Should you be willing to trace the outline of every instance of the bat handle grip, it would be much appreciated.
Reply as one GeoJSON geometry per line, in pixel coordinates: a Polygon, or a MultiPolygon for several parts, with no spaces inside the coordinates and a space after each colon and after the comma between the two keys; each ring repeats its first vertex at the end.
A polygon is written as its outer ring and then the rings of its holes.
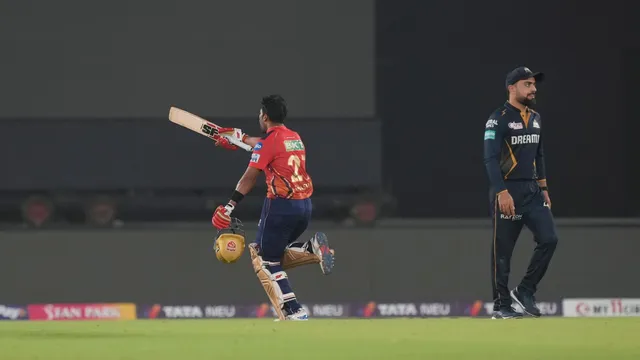
{"type": "Polygon", "coordinates": [[[248,152],[250,152],[254,149],[249,145],[232,136],[224,136],[230,143],[235,145],[243,149],[248,152]]]}

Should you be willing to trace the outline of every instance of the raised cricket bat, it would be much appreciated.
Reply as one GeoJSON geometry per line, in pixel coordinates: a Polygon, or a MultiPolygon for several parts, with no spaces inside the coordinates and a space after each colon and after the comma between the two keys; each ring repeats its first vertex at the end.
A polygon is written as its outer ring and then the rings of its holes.
{"type": "MultiPolygon", "coordinates": [[[[213,139],[219,135],[218,131],[221,127],[216,124],[206,120],[185,110],[172,106],[169,112],[169,120],[174,123],[207,137],[213,139]]],[[[227,135],[220,135],[227,139],[231,143],[249,152],[250,152],[254,149],[249,145],[244,143],[235,137],[227,135]]]]}

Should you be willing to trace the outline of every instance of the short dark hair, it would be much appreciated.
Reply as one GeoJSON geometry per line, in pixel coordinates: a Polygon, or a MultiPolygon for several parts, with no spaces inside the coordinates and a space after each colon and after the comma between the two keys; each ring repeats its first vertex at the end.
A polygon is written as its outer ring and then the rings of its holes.
{"type": "Polygon", "coordinates": [[[284,123],[288,113],[287,106],[286,102],[282,96],[278,95],[270,95],[262,98],[261,104],[263,113],[267,115],[272,122],[279,123],[284,123]]]}

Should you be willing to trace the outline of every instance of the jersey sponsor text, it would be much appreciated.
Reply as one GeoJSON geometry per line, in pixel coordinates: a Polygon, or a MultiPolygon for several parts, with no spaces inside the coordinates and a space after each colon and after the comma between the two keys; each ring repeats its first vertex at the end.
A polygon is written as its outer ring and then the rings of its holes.
{"type": "Polygon", "coordinates": [[[530,144],[535,144],[539,143],[540,135],[536,134],[529,134],[525,135],[511,136],[511,145],[530,144]]]}

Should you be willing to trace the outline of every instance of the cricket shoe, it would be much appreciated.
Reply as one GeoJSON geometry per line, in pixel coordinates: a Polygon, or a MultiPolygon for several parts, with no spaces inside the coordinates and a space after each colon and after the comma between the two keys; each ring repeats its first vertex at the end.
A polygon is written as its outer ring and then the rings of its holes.
{"type": "Polygon", "coordinates": [[[524,312],[529,315],[535,317],[541,317],[541,310],[537,307],[534,295],[533,295],[526,291],[521,291],[516,288],[510,292],[511,297],[517,304],[521,306],[524,312]]]}
{"type": "Polygon", "coordinates": [[[313,253],[320,257],[320,266],[322,271],[324,275],[329,275],[334,267],[334,250],[330,249],[327,237],[324,233],[318,231],[310,241],[312,247],[313,253]]]}
{"type": "MultiPolygon", "coordinates": [[[[286,315],[284,320],[287,321],[305,321],[309,320],[309,316],[305,310],[301,308],[297,311],[295,313],[289,314],[286,315]]],[[[273,320],[276,322],[279,322],[280,320],[281,319],[277,318],[273,320]]]]}
{"type": "Polygon", "coordinates": [[[309,317],[307,313],[304,309],[301,308],[292,314],[288,314],[285,318],[285,320],[298,321],[304,321],[309,320],[309,317]]]}
{"type": "Polygon", "coordinates": [[[519,312],[515,311],[516,310],[512,307],[505,307],[493,312],[492,317],[492,319],[521,319],[523,316],[523,314],[519,312]]]}

